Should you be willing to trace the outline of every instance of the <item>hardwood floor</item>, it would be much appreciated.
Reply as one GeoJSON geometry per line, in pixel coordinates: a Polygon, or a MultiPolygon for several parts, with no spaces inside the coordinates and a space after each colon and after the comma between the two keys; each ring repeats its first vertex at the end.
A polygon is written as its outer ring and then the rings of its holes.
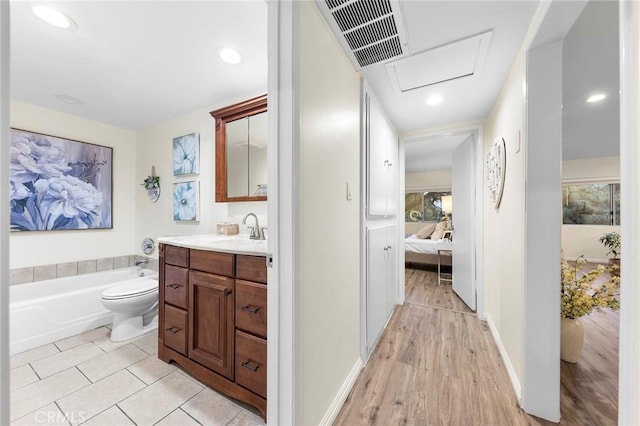
{"type": "MultiPolygon", "coordinates": [[[[550,425],[554,424],[528,415],[519,407],[505,368],[487,325],[476,317],[452,291],[449,283],[438,286],[436,273],[429,271],[406,269],[406,302],[397,308],[377,347],[357,380],[334,425],[550,425]]],[[[617,409],[613,410],[617,393],[617,313],[605,312],[585,317],[585,350],[581,359],[574,365],[562,362],[562,425],[607,425],[616,423],[617,409]],[[613,363],[616,367],[614,372],[609,368],[613,363]],[[610,338],[615,329],[615,339],[610,338]]]]}
{"type": "Polygon", "coordinates": [[[619,312],[607,310],[593,313],[580,319],[585,331],[585,339],[583,351],[580,358],[576,364],[561,362],[561,411],[562,419],[561,424],[572,425],[617,425],[618,409],[618,362],[619,332],[619,312]]]}

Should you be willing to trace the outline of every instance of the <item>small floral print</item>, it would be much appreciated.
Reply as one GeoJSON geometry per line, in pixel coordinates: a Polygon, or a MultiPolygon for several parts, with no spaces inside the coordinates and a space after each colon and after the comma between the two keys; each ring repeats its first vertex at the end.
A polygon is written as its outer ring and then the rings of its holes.
{"type": "Polygon", "coordinates": [[[197,220],[197,186],[196,182],[175,183],[173,200],[174,212],[174,220],[179,221],[193,221],[197,220]]]}
{"type": "Polygon", "coordinates": [[[195,133],[194,133],[173,139],[173,164],[174,176],[198,173],[199,153],[199,135],[195,133]]]}

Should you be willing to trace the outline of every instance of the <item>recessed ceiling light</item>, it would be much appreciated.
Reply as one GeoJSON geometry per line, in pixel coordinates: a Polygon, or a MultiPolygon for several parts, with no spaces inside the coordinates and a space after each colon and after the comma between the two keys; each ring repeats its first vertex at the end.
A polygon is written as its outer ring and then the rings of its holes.
{"type": "Polygon", "coordinates": [[[230,48],[221,48],[218,52],[219,57],[225,62],[231,64],[235,65],[241,63],[243,59],[242,54],[238,51],[234,49],[230,48]]]}
{"type": "Polygon", "coordinates": [[[83,101],[75,97],[63,94],[55,94],[54,97],[58,100],[65,103],[75,105],[82,105],[83,101]]]}
{"type": "Polygon", "coordinates": [[[606,98],[606,94],[602,93],[596,93],[591,95],[584,101],[588,103],[593,103],[601,101],[605,99],[606,98]]]}
{"type": "Polygon", "coordinates": [[[35,15],[47,23],[58,28],[65,29],[75,29],[75,22],[69,17],[65,14],[52,7],[48,6],[41,5],[33,6],[32,10],[35,15]]]}
{"type": "Polygon", "coordinates": [[[431,106],[436,105],[442,102],[443,101],[443,97],[439,95],[433,95],[428,98],[427,99],[426,103],[431,106]]]}

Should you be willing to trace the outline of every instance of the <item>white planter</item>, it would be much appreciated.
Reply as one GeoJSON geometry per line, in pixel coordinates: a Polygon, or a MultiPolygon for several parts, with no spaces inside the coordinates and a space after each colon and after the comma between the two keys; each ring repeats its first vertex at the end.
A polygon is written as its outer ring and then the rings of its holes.
{"type": "Polygon", "coordinates": [[[576,363],[581,354],[584,342],[584,331],[583,326],[579,320],[580,319],[561,318],[561,360],[571,363],[576,363]]]}

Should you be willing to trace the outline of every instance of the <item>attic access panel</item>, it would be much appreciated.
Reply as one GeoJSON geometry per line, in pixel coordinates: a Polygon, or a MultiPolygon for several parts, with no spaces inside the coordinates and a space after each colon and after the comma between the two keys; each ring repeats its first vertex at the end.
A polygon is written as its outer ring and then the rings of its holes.
{"type": "Polygon", "coordinates": [[[456,79],[476,75],[482,71],[493,31],[489,31],[482,34],[440,46],[387,64],[387,71],[392,83],[398,92],[404,92],[456,79]]]}

